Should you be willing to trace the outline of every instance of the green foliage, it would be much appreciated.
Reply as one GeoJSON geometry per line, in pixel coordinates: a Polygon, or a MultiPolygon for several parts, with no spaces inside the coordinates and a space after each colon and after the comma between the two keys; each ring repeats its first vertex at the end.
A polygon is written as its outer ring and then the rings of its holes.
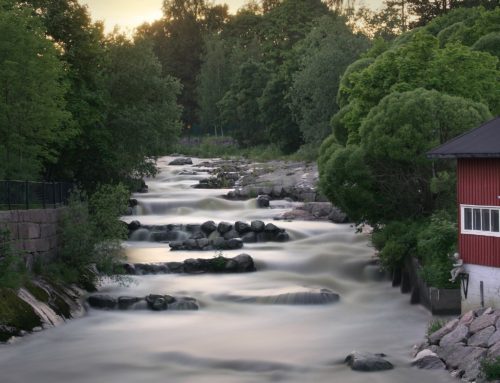
{"type": "Polygon", "coordinates": [[[438,319],[434,319],[430,321],[427,328],[427,336],[429,336],[435,332],[439,330],[446,324],[446,320],[438,319]]]}
{"type": "MultiPolygon", "coordinates": [[[[23,300],[19,298],[14,290],[6,288],[0,288],[0,324],[16,328],[17,329],[30,331],[34,328],[42,325],[40,317],[36,314],[31,306],[23,300]]],[[[0,329],[0,342],[7,341],[11,334],[4,335],[0,329]]]]}
{"type": "Polygon", "coordinates": [[[406,259],[410,257],[416,253],[419,232],[422,226],[422,222],[416,221],[394,221],[386,225],[376,229],[372,235],[372,241],[374,245],[379,251],[380,260],[384,268],[391,270],[402,267],[406,259]]]}
{"type": "Polygon", "coordinates": [[[481,370],[482,374],[486,379],[488,381],[494,381],[500,379],[500,357],[495,357],[497,358],[486,358],[482,360],[481,365],[481,370]]]}
{"type": "Polygon", "coordinates": [[[456,243],[458,234],[456,224],[450,217],[448,213],[441,211],[434,214],[430,219],[428,225],[420,232],[418,237],[417,254],[423,266],[422,271],[422,276],[428,285],[440,288],[457,288],[458,282],[450,282],[450,272],[453,267],[452,255],[456,249],[456,243]]]}
{"type": "Polygon", "coordinates": [[[120,243],[126,236],[126,226],[118,220],[127,207],[128,191],[121,185],[114,186],[106,185],[99,188],[89,199],[83,193],[75,192],[71,196],[68,208],[64,211],[61,224],[61,246],[55,262],[47,266],[47,272],[52,279],[67,283],[78,283],[89,290],[99,282],[99,277],[103,275],[114,277],[119,281],[123,279],[119,275],[122,252],[120,243]]]}
{"type": "Polygon", "coordinates": [[[26,281],[28,277],[28,272],[25,265],[22,252],[16,250],[12,247],[9,230],[0,229],[0,288],[7,288],[16,289],[22,286],[26,281]]]}
{"type": "Polygon", "coordinates": [[[449,204],[448,200],[439,195],[453,196],[454,186],[450,182],[440,183],[441,189],[437,195],[431,189],[432,180],[443,172],[451,173],[452,169],[449,163],[441,162],[433,164],[425,157],[425,153],[434,147],[490,118],[490,114],[485,106],[459,97],[453,97],[434,91],[417,89],[409,92],[395,92],[384,98],[376,107],[372,108],[368,116],[364,119],[359,132],[349,132],[348,147],[341,147],[335,138],[325,141],[323,152],[319,160],[320,184],[324,193],[353,219],[357,221],[366,220],[375,224],[415,217],[431,215],[434,209],[442,207],[439,203],[449,204]],[[349,144],[351,139],[359,142],[359,145],[349,144]]]}
{"type": "Polygon", "coordinates": [[[353,33],[347,26],[345,18],[334,15],[322,17],[300,45],[299,51],[303,59],[299,70],[293,74],[294,80],[290,91],[291,97],[291,107],[295,118],[306,143],[321,142],[330,132],[330,119],[338,110],[337,101],[331,96],[337,94],[339,87],[339,81],[342,74],[351,63],[357,59],[359,55],[369,47],[369,42],[365,36],[353,33]]]}
{"type": "Polygon", "coordinates": [[[64,64],[58,59],[59,53],[53,43],[45,37],[45,31],[39,19],[33,15],[33,9],[14,7],[6,10],[0,10],[0,79],[2,94],[0,101],[0,171],[0,179],[37,179],[44,168],[44,162],[55,162],[62,146],[76,134],[70,122],[70,115],[65,109],[65,95],[67,91],[64,64]]]}

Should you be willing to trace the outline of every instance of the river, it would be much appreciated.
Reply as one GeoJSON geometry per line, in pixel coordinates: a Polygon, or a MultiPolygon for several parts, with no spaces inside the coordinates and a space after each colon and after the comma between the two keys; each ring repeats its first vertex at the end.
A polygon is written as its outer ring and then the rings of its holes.
{"type": "MultiPolygon", "coordinates": [[[[409,304],[409,298],[380,276],[372,261],[374,252],[365,234],[357,234],[349,224],[335,224],[327,222],[274,222],[289,232],[292,240],[284,243],[245,244],[244,250],[224,251],[224,256],[231,257],[244,252],[253,256],[258,271],[254,273],[223,275],[170,275],[136,276],[128,287],[110,284],[101,287],[105,294],[143,296],[151,293],[192,296],[200,302],[200,311],[142,311],[112,312],[90,309],[87,316],[21,339],[17,344],[0,346],[0,383],[90,383],[143,383],[306,382],[381,383],[454,382],[447,372],[418,370],[409,366],[412,346],[421,341],[431,316],[423,307],[409,304]],[[340,302],[327,305],[281,305],[231,302],[219,298],[225,294],[265,296],[327,287],[341,295],[340,302]],[[385,353],[395,366],[392,371],[371,373],[353,372],[341,362],[353,350],[385,353]]],[[[267,223],[285,208],[273,200],[272,209],[257,209],[254,201],[228,201],[218,198],[228,190],[203,190],[190,187],[207,174],[179,175],[180,171],[192,166],[168,166],[169,158],[162,158],[158,163],[160,173],[148,181],[149,193],[135,195],[139,202],[137,216],[125,218],[139,220],[142,224],[194,223],[261,219],[267,223]]],[[[124,245],[130,262],[164,262],[196,257],[214,257],[214,252],[170,251],[167,244],[127,241],[124,245]]]]}

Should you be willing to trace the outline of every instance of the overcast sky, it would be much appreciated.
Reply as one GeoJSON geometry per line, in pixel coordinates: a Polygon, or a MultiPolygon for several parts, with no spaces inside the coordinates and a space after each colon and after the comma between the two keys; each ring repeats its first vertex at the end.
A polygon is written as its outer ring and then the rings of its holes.
{"type": "MultiPolygon", "coordinates": [[[[111,31],[116,24],[126,31],[130,30],[146,21],[150,21],[155,20],[161,17],[161,10],[162,0],[80,0],[81,4],[88,4],[93,20],[104,20],[107,33],[111,31]]],[[[245,0],[216,0],[215,3],[227,3],[232,14],[245,3],[245,0]]],[[[374,7],[378,6],[382,0],[364,0],[364,4],[374,7]]]]}

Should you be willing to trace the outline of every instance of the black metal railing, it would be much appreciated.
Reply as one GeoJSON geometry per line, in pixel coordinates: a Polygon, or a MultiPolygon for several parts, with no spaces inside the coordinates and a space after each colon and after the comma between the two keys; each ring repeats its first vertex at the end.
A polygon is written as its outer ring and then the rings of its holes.
{"type": "Polygon", "coordinates": [[[65,182],[39,182],[7,180],[0,182],[0,210],[14,210],[25,209],[54,208],[68,204],[67,203],[74,184],[65,182]]]}

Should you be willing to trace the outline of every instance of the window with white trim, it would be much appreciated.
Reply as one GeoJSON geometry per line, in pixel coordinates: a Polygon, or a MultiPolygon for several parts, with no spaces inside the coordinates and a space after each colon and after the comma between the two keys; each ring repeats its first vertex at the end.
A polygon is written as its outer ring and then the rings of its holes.
{"type": "Polygon", "coordinates": [[[461,205],[461,233],[468,234],[500,237],[500,207],[496,206],[461,205]]]}

